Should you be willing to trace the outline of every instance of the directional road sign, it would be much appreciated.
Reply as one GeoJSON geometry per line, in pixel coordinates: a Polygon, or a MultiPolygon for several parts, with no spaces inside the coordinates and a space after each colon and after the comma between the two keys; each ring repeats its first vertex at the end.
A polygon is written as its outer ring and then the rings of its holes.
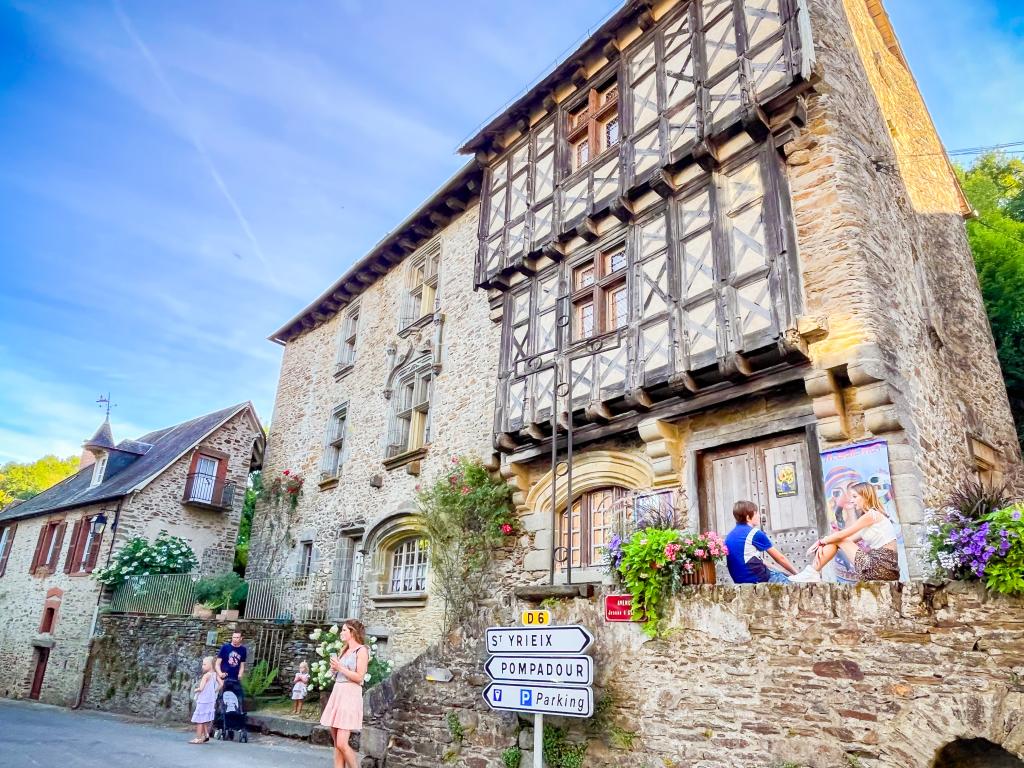
{"type": "Polygon", "coordinates": [[[493,682],[482,691],[484,698],[492,709],[516,711],[539,714],[552,714],[584,718],[591,717],[593,713],[593,696],[591,687],[556,687],[552,686],[493,682]]]}
{"type": "Polygon", "coordinates": [[[581,625],[563,625],[544,627],[491,627],[486,630],[487,651],[492,654],[576,654],[581,653],[592,644],[594,637],[581,625]]]}
{"type": "Polygon", "coordinates": [[[496,655],[488,658],[485,667],[487,673],[494,681],[540,683],[574,686],[590,686],[593,681],[593,658],[584,655],[570,656],[542,655],[496,655]]]}

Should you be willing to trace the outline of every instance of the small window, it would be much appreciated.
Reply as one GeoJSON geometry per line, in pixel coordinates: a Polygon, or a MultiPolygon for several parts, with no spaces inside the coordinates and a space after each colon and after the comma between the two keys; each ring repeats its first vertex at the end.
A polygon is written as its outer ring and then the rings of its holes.
{"type": "Polygon", "coordinates": [[[573,170],[582,168],[606,150],[618,144],[620,137],[620,123],[617,109],[618,101],[618,89],[614,83],[602,89],[591,89],[585,102],[576,109],[570,112],[568,118],[568,141],[572,150],[573,170]]]}
{"type": "Polygon", "coordinates": [[[49,606],[44,609],[44,615],[40,627],[40,633],[48,633],[52,632],[56,615],[56,608],[49,606]]]}
{"type": "Polygon", "coordinates": [[[313,542],[308,540],[300,542],[299,549],[299,558],[296,576],[300,579],[308,579],[311,573],[313,558],[313,542]]]}
{"type": "Polygon", "coordinates": [[[196,460],[195,471],[187,478],[185,501],[216,505],[220,504],[223,483],[218,483],[218,473],[220,462],[218,458],[200,454],[196,460]]]}
{"type": "Polygon", "coordinates": [[[601,252],[573,268],[573,293],[571,299],[574,310],[573,340],[580,340],[611,332],[628,325],[629,317],[629,295],[627,277],[628,256],[624,247],[619,246],[601,252]]]}
{"type": "Polygon", "coordinates": [[[440,260],[440,249],[432,248],[426,253],[414,259],[409,265],[407,275],[407,287],[400,320],[400,329],[406,328],[434,312],[437,295],[440,260]]]}
{"type": "Polygon", "coordinates": [[[424,592],[426,590],[429,555],[428,543],[426,539],[416,537],[402,540],[392,549],[389,585],[389,592],[393,594],[424,592]]]}
{"type": "Polygon", "coordinates": [[[4,575],[11,550],[13,545],[13,541],[16,530],[16,525],[12,524],[0,528],[0,576],[4,575]]]}
{"type": "Polygon", "coordinates": [[[339,369],[352,365],[356,361],[359,320],[359,307],[350,307],[344,317],[342,325],[341,340],[337,364],[339,369]]]}
{"type": "Polygon", "coordinates": [[[345,447],[347,432],[347,404],[338,406],[332,413],[329,421],[321,469],[321,480],[327,480],[339,477],[346,454],[345,447]]]}
{"type": "Polygon", "coordinates": [[[620,488],[604,488],[584,493],[576,499],[571,508],[571,520],[564,509],[559,518],[559,540],[562,551],[556,559],[561,570],[565,570],[568,559],[569,535],[571,529],[571,559],[573,568],[585,568],[603,565],[607,559],[605,549],[618,525],[622,522],[626,492],[620,488]]]}
{"type": "Polygon", "coordinates": [[[421,365],[399,378],[392,395],[392,409],[386,453],[387,459],[420,448],[430,442],[430,423],[429,414],[432,389],[432,372],[429,366],[421,365]]]}
{"type": "Polygon", "coordinates": [[[30,572],[34,573],[38,568],[44,568],[51,573],[55,570],[60,553],[66,525],[63,521],[54,521],[46,524],[41,528],[35,554],[30,567],[30,572]]]}
{"type": "Polygon", "coordinates": [[[96,460],[94,464],[90,487],[95,487],[102,483],[104,478],[108,457],[107,453],[102,453],[96,460]]]}

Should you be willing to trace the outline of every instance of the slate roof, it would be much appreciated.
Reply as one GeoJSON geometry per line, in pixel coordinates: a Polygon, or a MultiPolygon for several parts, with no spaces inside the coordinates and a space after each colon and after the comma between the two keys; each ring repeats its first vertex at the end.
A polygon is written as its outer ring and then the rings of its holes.
{"type": "Polygon", "coordinates": [[[101,426],[97,430],[93,437],[86,441],[84,445],[89,448],[113,449],[115,446],[113,441],[113,437],[109,420],[105,420],[101,426]]]}
{"type": "Polygon", "coordinates": [[[124,441],[109,453],[105,480],[97,486],[89,488],[94,468],[89,466],[23,503],[5,508],[0,514],[0,522],[24,519],[56,511],[121,497],[142,485],[148,479],[166,468],[194,445],[227,420],[252,405],[246,402],[199,417],[168,428],[152,432],[133,441],[124,441]],[[139,455],[146,445],[149,449],[139,455]]]}

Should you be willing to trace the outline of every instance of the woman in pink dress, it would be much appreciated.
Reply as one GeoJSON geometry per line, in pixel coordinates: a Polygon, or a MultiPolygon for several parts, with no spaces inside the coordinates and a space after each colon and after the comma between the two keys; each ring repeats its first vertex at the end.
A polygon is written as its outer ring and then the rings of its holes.
{"type": "Polygon", "coordinates": [[[331,656],[330,667],[336,674],[336,680],[330,697],[321,717],[321,724],[330,728],[335,746],[334,759],[334,768],[359,768],[357,753],[348,745],[351,731],[361,731],[363,715],[362,686],[367,674],[369,655],[364,636],[365,628],[359,620],[351,619],[344,622],[340,632],[340,638],[345,644],[340,656],[331,656]]]}

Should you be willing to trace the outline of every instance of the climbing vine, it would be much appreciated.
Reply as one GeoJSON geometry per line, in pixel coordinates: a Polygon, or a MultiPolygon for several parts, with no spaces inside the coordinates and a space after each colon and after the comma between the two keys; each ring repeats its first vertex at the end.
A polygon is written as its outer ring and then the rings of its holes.
{"type": "Polygon", "coordinates": [[[499,478],[494,478],[478,459],[452,456],[450,468],[427,487],[419,489],[418,501],[430,546],[430,554],[433,588],[445,602],[445,627],[449,628],[463,619],[484,588],[485,581],[482,577],[490,562],[492,551],[520,531],[511,501],[511,488],[499,478]]]}

